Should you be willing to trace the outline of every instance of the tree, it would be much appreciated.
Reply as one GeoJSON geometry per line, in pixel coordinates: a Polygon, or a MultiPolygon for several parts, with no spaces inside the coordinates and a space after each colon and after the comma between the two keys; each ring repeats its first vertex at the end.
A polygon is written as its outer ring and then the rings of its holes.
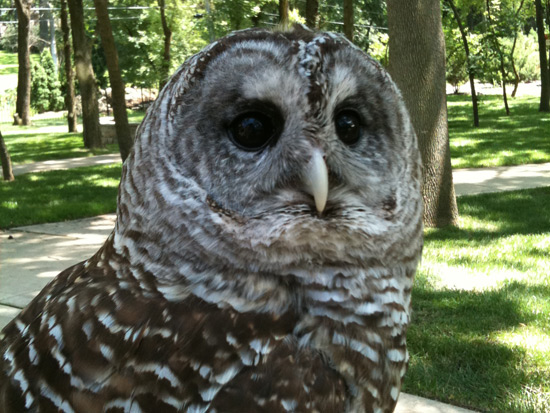
{"type": "Polygon", "coordinates": [[[97,97],[97,88],[91,60],[91,48],[89,47],[85,32],[82,0],[68,0],[73,42],[76,71],[82,99],[82,110],[83,126],[84,146],[87,148],[97,148],[103,146],[99,122],[99,113],[97,97]]]}
{"type": "Polygon", "coordinates": [[[49,49],[45,48],[40,55],[39,62],[33,61],[31,65],[31,106],[40,113],[47,111],[54,111],[61,110],[63,106],[63,100],[61,91],[61,87],[55,67],[55,64],[50,53],[49,49]]]}
{"type": "Polygon", "coordinates": [[[474,66],[471,61],[470,51],[465,28],[457,8],[452,0],[446,0],[448,4],[451,8],[459,29],[461,36],[466,57],[467,68],[470,86],[471,93],[472,105],[474,124],[475,127],[479,127],[479,116],[477,96],[475,88],[475,79],[474,66]]]}
{"type": "Polygon", "coordinates": [[[65,86],[65,107],[68,113],[67,122],[68,120],[68,132],[77,132],[77,121],[75,99],[74,74],[72,67],[72,58],[70,40],[70,30],[68,22],[67,9],[66,0],[60,0],[60,9],[61,27],[63,35],[63,46],[64,66],[66,83],[65,86]]]}
{"type": "Polygon", "coordinates": [[[125,97],[125,86],[119,69],[118,56],[112,32],[110,20],[108,13],[108,4],[107,0],[94,0],[98,26],[107,64],[112,91],[112,103],[115,122],[115,127],[119,148],[123,163],[129,154],[133,145],[133,141],[128,122],[125,97]]]}
{"type": "Polygon", "coordinates": [[[170,49],[172,38],[172,32],[167,22],[166,13],[165,0],[157,0],[159,5],[161,20],[164,36],[164,47],[163,60],[160,80],[160,84],[159,89],[162,89],[166,83],[169,77],[170,73],[170,49]]]}
{"type": "Polygon", "coordinates": [[[503,101],[505,106],[506,115],[510,116],[510,111],[508,103],[506,88],[506,79],[505,58],[503,48],[500,44],[495,22],[493,21],[492,14],[491,6],[492,0],[486,0],[486,8],[489,30],[488,37],[499,59],[499,66],[501,77],[501,81],[503,97],[503,101]]]}
{"type": "Polygon", "coordinates": [[[18,18],[18,80],[17,89],[16,112],[14,116],[14,125],[30,125],[30,104],[31,82],[30,47],[30,22],[31,0],[16,0],[15,2],[18,18]]]}
{"type": "Polygon", "coordinates": [[[389,71],[401,90],[419,140],[419,146],[423,163],[423,184],[422,189],[425,207],[424,212],[425,225],[438,227],[457,224],[458,213],[452,177],[447,119],[445,73],[445,46],[442,28],[440,4],[438,0],[410,0],[405,2],[397,0],[387,0],[389,39],[389,71]]]}
{"type": "Polygon", "coordinates": [[[311,28],[314,29],[318,27],[319,4],[319,0],[306,0],[306,9],[305,13],[306,19],[306,25],[311,28]]]}
{"type": "Polygon", "coordinates": [[[3,179],[6,181],[13,181],[14,177],[12,169],[11,159],[4,140],[0,130],[0,161],[2,165],[3,175],[3,179]]]}
{"type": "Polygon", "coordinates": [[[344,33],[347,39],[353,42],[354,38],[354,19],[353,0],[344,0],[343,2],[344,22],[343,20],[344,33]]]}
{"type": "Polygon", "coordinates": [[[535,0],[536,23],[539,47],[540,70],[541,84],[541,93],[540,98],[539,111],[546,112],[550,112],[550,72],[546,52],[546,45],[544,21],[544,14],[541,0],[535,0]]]}
{"type": "Polygon", "coordinates": [[[289,1],[287,0],[279,0],[279,15],[280,23],[283,27],[287,27],[289,23],[289,1]]]}

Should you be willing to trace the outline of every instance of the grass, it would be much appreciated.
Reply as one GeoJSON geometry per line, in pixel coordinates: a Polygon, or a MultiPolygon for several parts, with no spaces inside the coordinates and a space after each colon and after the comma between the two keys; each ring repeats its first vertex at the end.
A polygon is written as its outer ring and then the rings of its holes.
{"type": "MultiPolygon", "coordinates": [[[[109,144],[103,149],[96,149],[92,150],[84,148],[82,133],[71,133],[63,132],[66,128],[66,119],[62,118],[48,119],[34,120],[31,126],[15,126],[6,124],[2,125],[2,133],[14,164],[21,164],[49,160],[55,160],[80,157],[86,157],[101,154],[118,152],[118,144],[109,144]]],[[[143,112],[128,111],[131,122],[139,122],[145,116],[143,112]]]]}
{"type": "Polygon", "coordinates": [[[550,113],[544,113],[538,112],[539,98],[534,96],[517,97],[509,100],[511,116],[506,116],[501,96],[480,96],[479,114],[480,118],[480,128],[474,128],[470,97],[463,95],[459,96],[451,95],[448,99],[448,107],[449,129],[452,164],[454,168],[488,167],[516,165],[532,163],[550,162],[550,113]]]}
{"type": "Polygon", "coordinates": [[[121,164],[85,167],[61,171],[27,174],[16,177],[15,182],[0,182],[0,229],[39,223],[56,222],[115,212],[116,208],[116,196],[121,173],[121,164]]]}
{"type": "Polygon", "coordinates": [[[410,367],[405,380],[405,391],[462,406],[489,412],[550,412],[550,210],[550,187],[529,190],[463,197],[458,199],[461,216],[460,228],[426,229],[424,257],[413,293],[413,314],[408,336],[409,350],[411,354],[410,367]]]}
{"type": "Polygon", "coordinates": [[[18,62],[17,53],[11,53],[3,51],[0,51],[0,75],[6,75],[17,74],[18,70],[18,62]]]}

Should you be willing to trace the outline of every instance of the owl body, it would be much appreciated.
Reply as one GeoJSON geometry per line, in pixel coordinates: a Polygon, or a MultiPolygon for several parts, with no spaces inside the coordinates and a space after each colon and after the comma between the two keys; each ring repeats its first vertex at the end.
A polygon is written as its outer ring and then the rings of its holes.
{"type": "Polygon", "coordinates": [[[412,283],[422,247],[422,202],[420,194],[420,165],[415,135],[400,95],[390,78],[380,66],[339,36],[296,28],[288,33],[249,29],[221,39],[187,61],[172,77],[140,126],[133,151],[124,166],[119,192],[116,227],[104,245],[92,258],[63,272],[2,332],[0,346],[0,411],[37,411],[96,412],[110,411],[263,412],[391,412],[396,404],[407,362],[406,339],[412,283]]]}

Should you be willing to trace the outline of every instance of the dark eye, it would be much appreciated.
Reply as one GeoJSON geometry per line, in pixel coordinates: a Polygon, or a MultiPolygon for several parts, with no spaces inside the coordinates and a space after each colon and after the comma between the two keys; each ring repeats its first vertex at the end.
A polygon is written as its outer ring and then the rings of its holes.
{"type": "Polygon", "coordinates": [[[229,131],[232,139],[237,146],[244,150],[251,151],[256,151],[261,149],[267,145],[276,135],[276,129],[273,121],[271,117],[261,112],[248,112],[238,116],[230,123],[229,131]]]}
{"type": "Polygon", "coordinates": [[[356,112],[349,110],[345,110],[340,112],[336,115],[335,122],[336,132],[340,140],[347,145],[351,145],[357,142],[361,135],[361,124],[359,116],[356,112]]]}

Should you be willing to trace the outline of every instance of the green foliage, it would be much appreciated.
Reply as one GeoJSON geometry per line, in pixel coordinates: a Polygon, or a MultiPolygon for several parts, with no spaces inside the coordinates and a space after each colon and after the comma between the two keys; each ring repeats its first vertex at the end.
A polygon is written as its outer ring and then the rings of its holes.
{"type": "Polygon", "coordinates": [[[61,92],[61,85],[55,70],[54,63],[49,50],[45,49],[40,55],[38,62],[32,62],[31,67],[31,106],[40,113],[47,111],[54,111],[63,109],[63,98],[61,92]]]}
{"type": "MultiPolygon", "coordinates": [[[[524,82],[531,82],[540,79],[540,63],[538,49],[538,43],[536,31],[531,29],[527,35],[521,32],[518,33],[514,55],[516,67],[521,81],[524,82]]],[[[507,38],[503,40],[504,47],[511,51],[513,40],[512,38],[507,38]]],[[[511,81],[514,73],[510,73],[508,80],[511,81]]]]}

